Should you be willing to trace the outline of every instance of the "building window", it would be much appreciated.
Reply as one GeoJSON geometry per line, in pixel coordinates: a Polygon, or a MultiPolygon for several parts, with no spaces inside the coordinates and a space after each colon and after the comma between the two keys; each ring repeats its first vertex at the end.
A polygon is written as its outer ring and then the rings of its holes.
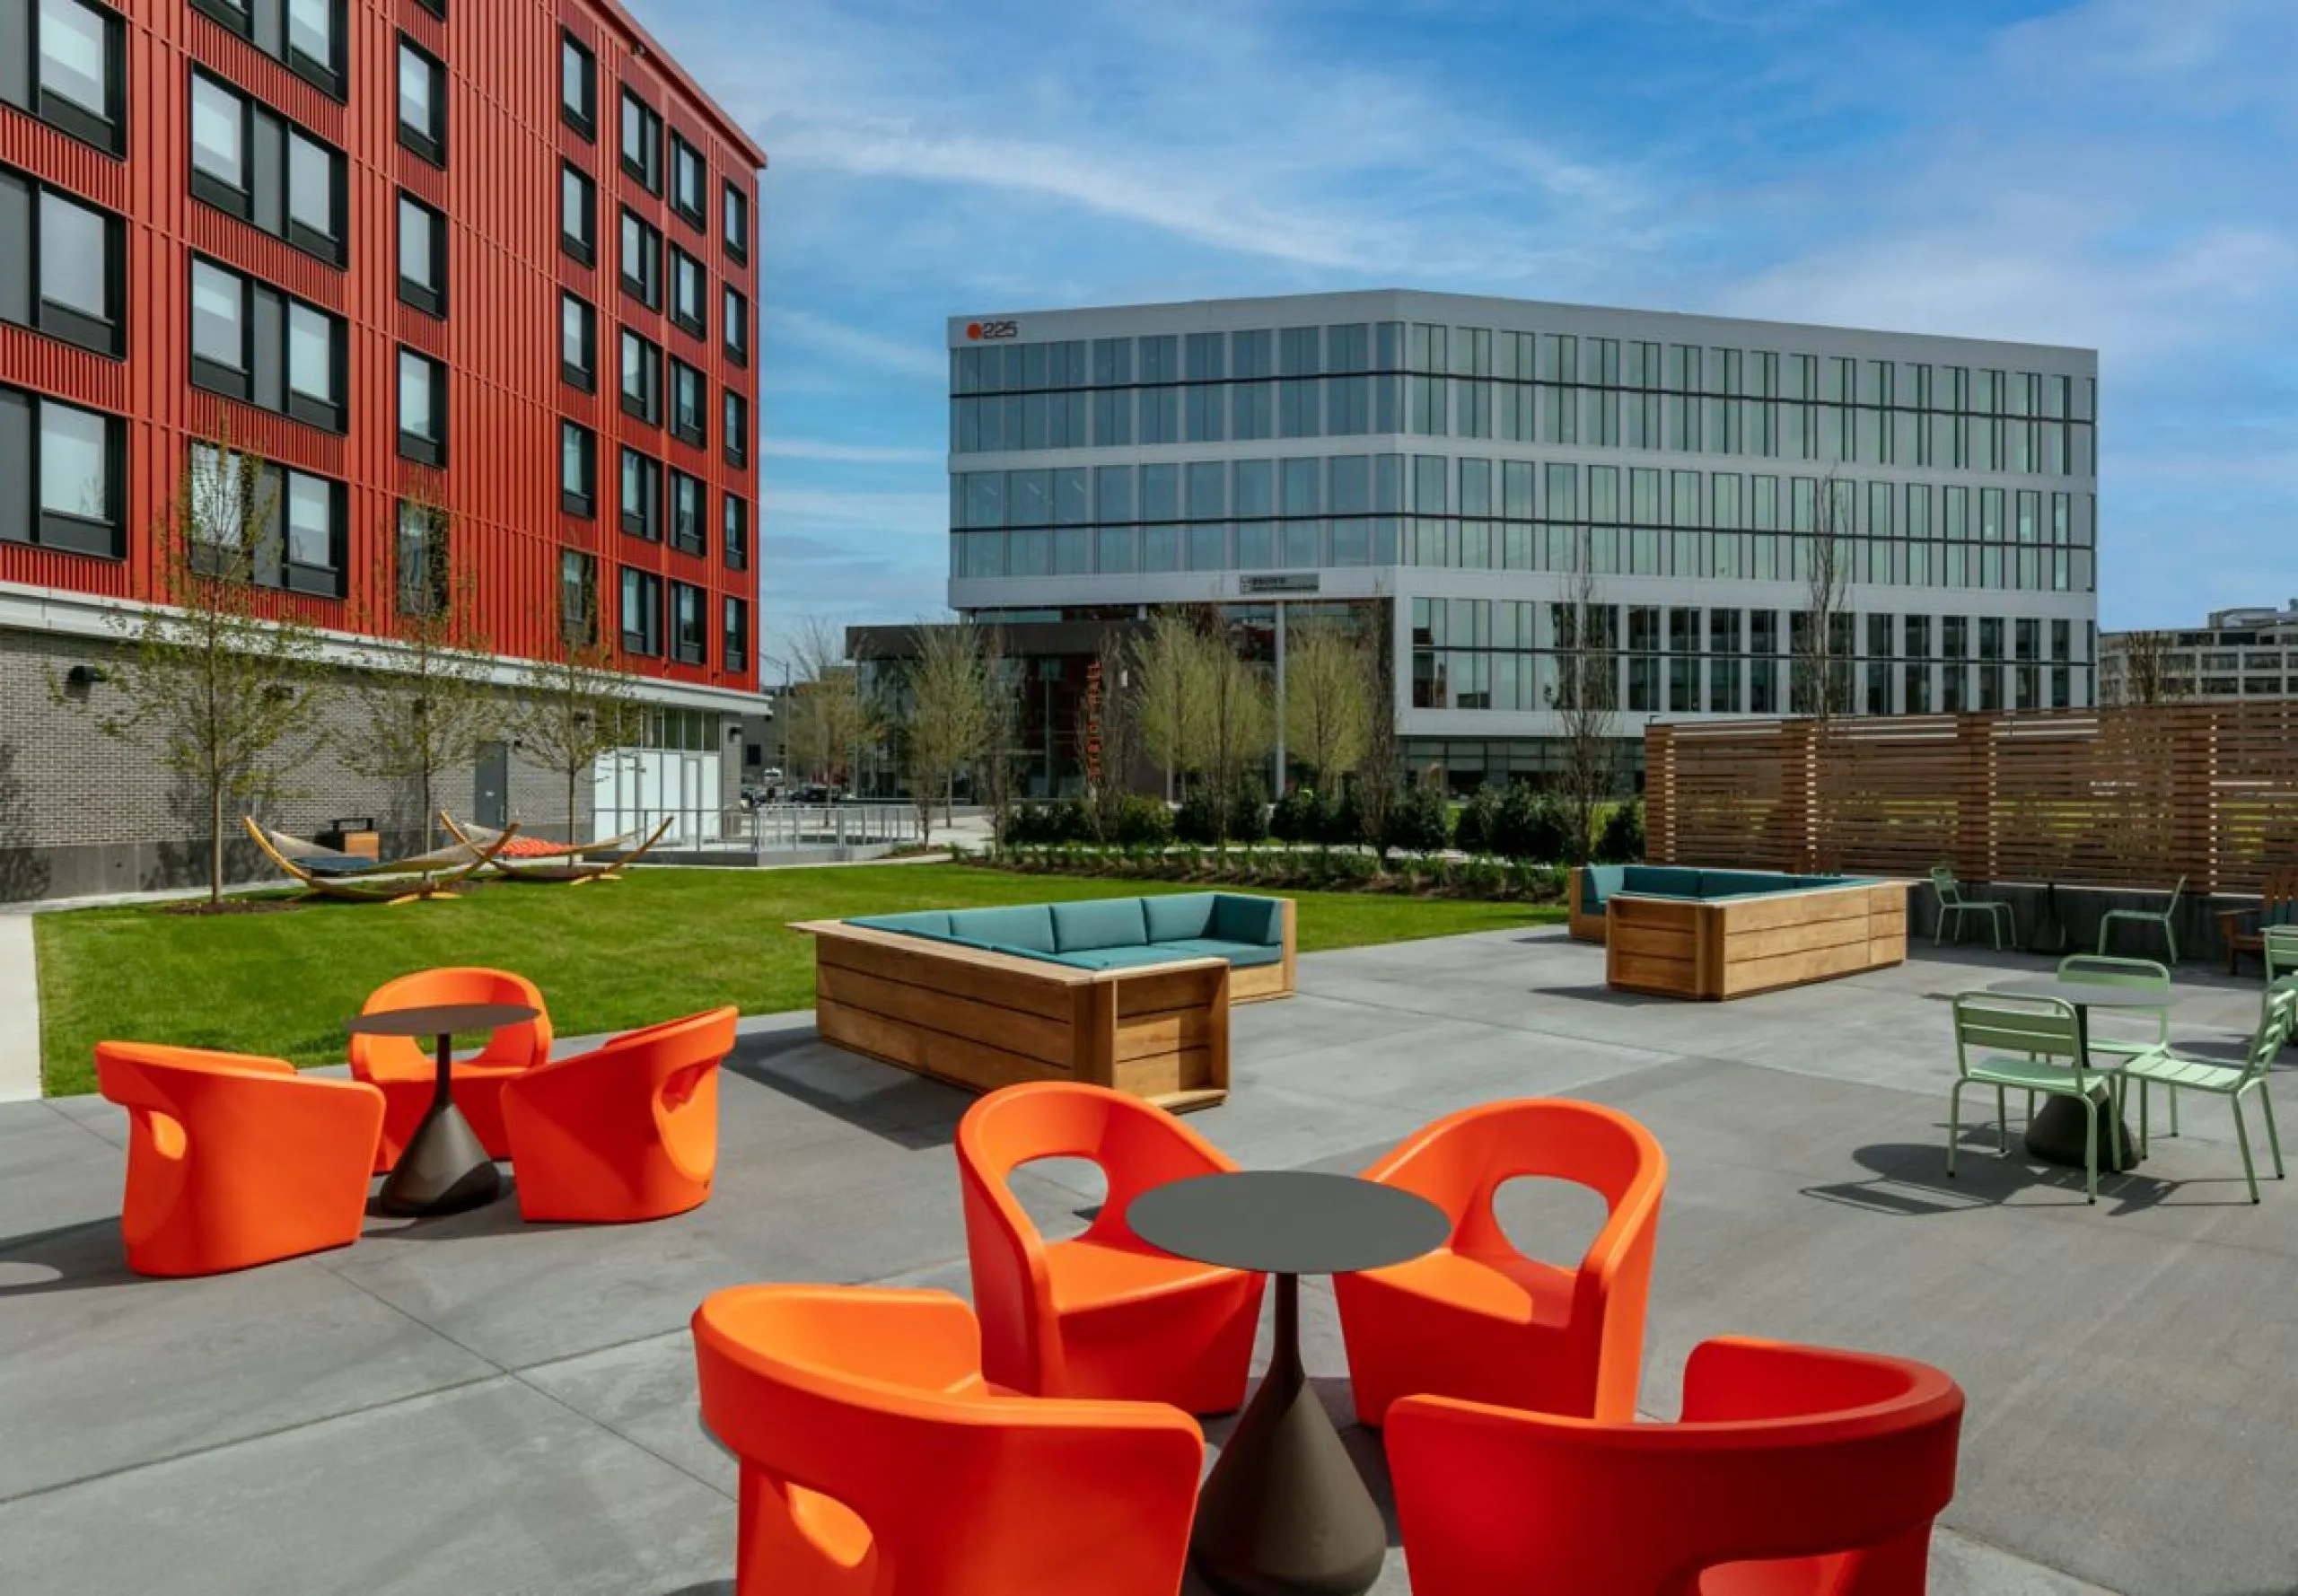
{"type": "Polygon", "coordinates": [[[749,199],[743,190],[730,180],[723,188],[723,241],[727,253],[738,261],[746,261],[750,248],[750,228],[749,217],[749,199]]]}
{"type": "Polygon", "coordinates": [[[619,509],[621,528],[625,534],[651,541],[660,541],[661,466],[654,460],[626,447],[621,451],[619,509]]]}
{"type": "Polygon", "coordinates": [[[395,592],[399,613],[418,616],[437,616],[446,611],[451,590],[447,519],[434,506],[404,500],[398,503],[395,548],[395,592]]]}
{"type": "Polygon", "coordinates": [[[447,123],[446,75],[443,64],[402,36],[399,42],[398,143],[433,164],[444,167],[446,158],[447,123]]]}
{"type": "Polygon", "coordinates": [[[570,34],[561,34],[561,108],[563,119],[587,141],[594,141],[596,129],[596,63],[594,54],[570,34]]]}
{"type": "Polygon", "coordinates": [[[342,0],[191,0],[194,5],[339,101],[345,97],[342,0]]]}
{"type": "Polygon", "coordinates": [[[729,285],[724,292],[723,314],[724,346],[727,355],[739,365],[747,365],[749,347],[749,323],[747,302],[740,293],[729,285]]]}
{"type": "Polygon", "coordinates": [[[417,0],[417,4],[435,17],[442,21],[447,20],[447,0],[417,0]]]}
{"type": "Polygon", "coordinates": [[[124,354],[124,224],[119,219],[23,175],[0,168],[0,319],[107,355],[124,354]]]}
{"type": "Polygon", "coordinates": [[[595,515],[596,438],[592,430],[573,421],[562,419],[561,498],[562,511],[588,520],[595,515]]]}
{"type": "Polygon", "coordinates": [[[0,98],[54,127],[116,156],[124,153],[126,108],[125,24],[115,13],[84,0],[0,0],[0,98]]]}
{"type": "Polygon", "coordinates": [[[662,653],[662,600],[661,579],[653,574],[625,566],[620,571],[619,619],[621,648],[627,653],[658,657],[662,653]]]}
{"type": "Polygon", "coordinates": [[[618,260],[618,269],[623,291],[653,311],[662,309],[662,239],[659,231],[626,209],[621,214],[618,260]]]}
{"type": "Polygon", "coordinates": [[[706,446],[706,401],[707,383],[702,373],[674,358],[671,362],[671,429],[675,437],[697,448],[706,446]]]}
{"type": "Polygon", "coordinates": [[[596,188],[592,179],[572,164],[563,164],[561,191],[561,250],[587,267],[595,264],[596,188]]]}
{"type": "Polygon", "coordinates": [[[224,451],[212,444],[194,443],[189,451],[188,487],[194,556],[209,574],[246,578],[259,585],[329,597],[343,597],[346,546],[344,487],[332,480],[224,451]]]}
{"type": "Polygon", "coordinates": [[[110,417],[20,390],[0,387],[0,540],[110,557],[124,554],[124,512],[127,448],[125,423],[110,417]]]}
{"type": "Polygon", "coordinates": [[[724,564],[730,570],[747,570],[750,566],[750,504],[746,497],[739,494],[726,494],[724,498],[722,526],[722,539],[724,564]]]}
{"type": "Polygon", "coordinates": [[[622,90],[620,151],[622,169],[639,181],[650,194],[660,196],[662,190],[662,125],[661,116],[627,88],[622,90]]]}
{"type": "Polygon", "coordinates": [[[671,494],[671,543],[673,549],[697,556],[706,556],[707,551],[704,516],[706,499],[704,483],[685,472],[673,469],[670,472],[671,494]]]}
{"type": "Polygon", "coordinates": [[[341,319],[203,259],[193,259],[190,276],[192,339],[190,378],[197,386],[338,433],[345,430],[344,383],[345,328],[341,319]]]}
{"type": "Polygon", "coordinates": [[[749,670],[750,635],[748,603],[743,600],[729,596],[724,600],[724,622],[723,655],[724,668],[732,673],[749,670]]]}
{"type": "Polygon", "coordinates": [[[596,561],[593,557],[577,550],[563,549],[560,561],[559,598],[560,636],[565,642],[586,647],[597,642],[596,561]]]}
{"type": "Polygon", "coordinates": [[[750,429],[748,419],[748,401],[742,394],[730,388],[724,395],[723,411],[724,452],[728,463],[738,468],[746,468],[749,456],[750,429]]]}
{"type": "Polygon", "coordinates": [[[206,72],[193,69],[190,79],[191,191],[196,197],[227,212],[322,260],[342,265],[345,164],[342,153],[206,72]]]}
{"type": "Polygon", "coordinates": [[[671,136],[671,204],[672,211],[698,231],[706,226],[706,163],[701,153],[674,132],[671,136]]]}
{"type": "Polygon", "coordinates": [[[437,318],[446,315],[447,270],[447,224],[444,215],[403,191],[398,202],[399,250],[398,295],[400,301],[437,318]]]}
{"type": "Polygon", "coordinates": [[[706,336],[706,276],[700,263],[673,245],[671,250],[672,292],[670,316],[676,326],[699,338],[706,336]]]}
{"type": "Polygon", "coordinates": [[[402,457],[434,465],[445,464],[447,435],[448,377],[443,364],[408,348],[399,350],[398,452],[402,457]]]}
{"type": "Polygon", "coordinates": [[[585,391],[596,390],[595,311],[592,304],[573,294],[562,292],[562,380],[585,391]]]}
{"type": "Polygon", "coordinates": [[[662,425],[662,351],[649,340],[626,329],[621,331],[619,341],[619,377],[622,411],[652,425],[662,425]]]}
{"type": "Polygon", "coordinates": [[[672,617],[673,659],[681,663],[703,665],[707,663],[706,607],[707,595],[702,588],[673,581],[670,585],[672,617]]]}

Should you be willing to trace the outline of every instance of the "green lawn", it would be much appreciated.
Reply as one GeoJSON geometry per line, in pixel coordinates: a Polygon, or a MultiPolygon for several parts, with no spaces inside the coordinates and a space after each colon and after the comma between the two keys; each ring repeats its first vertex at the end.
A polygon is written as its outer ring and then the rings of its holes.
{"type": "MultiPolygon", "coordinates": [[[[766,871],[643,870],[615,884],[573,888],[496,883],[473,890],[460,900],[393,907],[309,903],[285,913],[197,917],[131,906],[37,916],[45,1088],[52,1095],[93,1091],[92,1045],[110,1037],[280,1056],[304,1065],[341,1061],[344,1022],[382,981],[419,968],[470,963],[513,969],[539,984],[558,1034],[573,1036],[626,1029],[725,1003],[754,1014],[809,1007],[812,997],[811,947],[786,922],[923,908],[1191,890],[1172,884],[1034,877],[956,865],[903,865],[766,871]]],[[[1300,949],[1308,951],[1561,921],[1560,907],[1343,893],[1298,893],[1300,949]]]]}

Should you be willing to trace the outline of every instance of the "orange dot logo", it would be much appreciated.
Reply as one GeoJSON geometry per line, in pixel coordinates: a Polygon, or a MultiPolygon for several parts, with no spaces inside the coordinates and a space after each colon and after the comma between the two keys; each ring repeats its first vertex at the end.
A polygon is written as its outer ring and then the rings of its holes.
{"type": "Polygon", "coordinates": [[[982,335],[982,328],[980,322],[974,322],[968,325],[967,335],[969,340],[978,340],[982,335]]]}

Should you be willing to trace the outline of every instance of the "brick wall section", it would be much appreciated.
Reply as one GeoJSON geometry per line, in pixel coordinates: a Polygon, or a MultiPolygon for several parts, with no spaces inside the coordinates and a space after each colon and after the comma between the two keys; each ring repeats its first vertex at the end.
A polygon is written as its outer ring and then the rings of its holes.
{"type": "MultiPolygon", "coordinates": [[[[205,797],[162,769],[152,748],[100,733],[83,698],[55,702],[48,685],[80,662],[101,668],[118,650],[106,642],[0,629],[0,901],[140,890],[204,882],[207,866],[205,797]]],[[[317,755],[283,777],[284,794],[262,818],[291,832],[309,836],[338,818],[373,816],[385,854],[417,847],[417,799],[352,773],[329,742],[357,733],[362,717],[355,698],[331,693],[320,721],[328,735],[317,755]]],[[[566,832],[564,776],[525,764],[513,751],[508,811],[527,830],[555,838],[566,832]]],[[[472,813],[477,773],[469,766],[446,773],[437,785],[435,801],[462,820],[472,813]]],[[[228,866],[233,881],[269,880],[275,873],[250,844],[234,844],[228,866]]],[[[578,829],[588,835],[591,820],[590,783],[577,790],[578,829]]],[[[90,696],[116,690],[98,682],[90,696]]]]}

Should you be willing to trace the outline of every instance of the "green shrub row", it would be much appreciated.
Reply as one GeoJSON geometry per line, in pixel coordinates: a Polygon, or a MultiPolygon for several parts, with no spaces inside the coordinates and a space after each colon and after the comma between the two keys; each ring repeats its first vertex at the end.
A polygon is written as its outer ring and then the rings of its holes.
{"type": "Polygon", "coordinates": [[[1016,844],[1003,850],[993,864],[1021,873],[1250,886],[1302,890],[1355,890],[1455,896],[1495,900],[1560,901],[1566,893],[1566,871],[1548,864],[1478,857],[1464,860],[1411,855],[1383,864],[1371,850],[1353,847],[1233,846],[1224,850],[1189,844],[1164,846],[1066,844],[1016,844]]]}

